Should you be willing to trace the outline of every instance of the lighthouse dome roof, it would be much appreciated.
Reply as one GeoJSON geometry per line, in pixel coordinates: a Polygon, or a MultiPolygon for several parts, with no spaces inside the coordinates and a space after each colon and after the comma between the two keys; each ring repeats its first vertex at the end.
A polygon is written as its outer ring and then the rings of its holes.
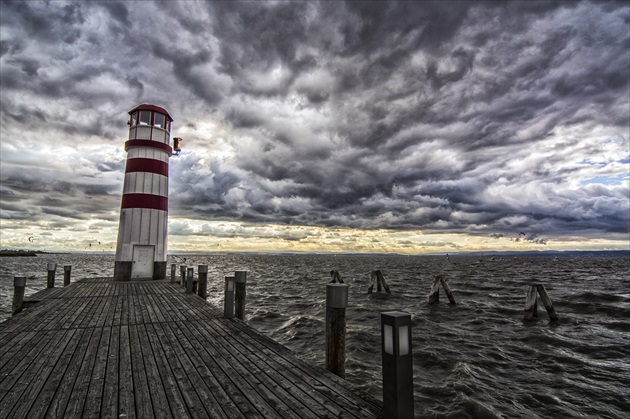
{"type": "Polygon", "coordinates": [[[165,115],[172,123],[173,119],[165,108],[152,104],[145,103],[138,105],[127,112],[131,115],[134,112],[144,110],[149,111],[153,111],[158,112],[165,115]]]}

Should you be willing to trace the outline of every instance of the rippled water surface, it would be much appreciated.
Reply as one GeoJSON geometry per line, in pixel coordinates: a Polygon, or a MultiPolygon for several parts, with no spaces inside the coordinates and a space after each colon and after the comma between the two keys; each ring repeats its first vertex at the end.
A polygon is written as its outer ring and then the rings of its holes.
{"type": "MultiPolygon", "coordinates": [[[[247,323],[293,350],[298,356],[316,365],[324,364],[325,287],[331,269],[338,270],[350,286],[347,314],[346,379],[381,400],[380,313],[384,311],[406,311],[412,315],[415,409],[417,417],[547,418],[552,417],[630,417],[630,259],[593,257],[488,258],[452,257],[447,262],[444,257],[333,255],[216,254],[199,256],[185,255],[188,266],[209,265],[209,301],[222,307],[224,276],[243,269],[248,271],[247,296],[247,323]],[[532,282],[544,283],[561,320],[551,323],[540,302],[538,320],[523,322],[523,313],[526,291],[532,282]],[[445,273],[458,305],[451,306],[442,293],[440,304],[427,306],[427,294],[436,273],[445,273]],[[367,295],[370,272],[380,268],[392,289],[392,294],[376,293],[367,295]]],[[[27,276],[27,295],[46,287],[46,266],[49,261],[58,262],[57,283],[63,283],[63,264],[72,264],[72,278],[113,275],[113,255],[41,255],[29,258],[0,258],[0,315],[2,319],[10,315],[13,275],[27,276]]],[[[171,257],[168,262],[182,262],[184,257],[171,257]]]]}

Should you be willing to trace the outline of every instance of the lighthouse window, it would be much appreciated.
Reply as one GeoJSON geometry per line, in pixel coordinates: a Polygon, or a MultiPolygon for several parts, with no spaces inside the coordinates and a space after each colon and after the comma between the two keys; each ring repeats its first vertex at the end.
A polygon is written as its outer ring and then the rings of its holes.
{"type": "Polygon", "coordinates": [[[131,121],[130,125],[133,126],[135,126],[137,123],[137,112],[133,112],[131,116],[131,121]]]}
{"type": "Polygon", "coordinates": [[[154,113],[154,125],[163,129],[165,128],[165,116],[162,114],[158,113],[154,113]]]}
{"type": "Polygon", "coordinates": [[[140,125],[149,125],[150,123],[150,119],[151,113],[148,111],[140,111],[139,122],[140,125]]]}
{"type": "Polygon", "coordinates": [[[166,130],[170,132],[170,125],[171,125],[169,120],[167,120],[166,123],[166,130]]]}

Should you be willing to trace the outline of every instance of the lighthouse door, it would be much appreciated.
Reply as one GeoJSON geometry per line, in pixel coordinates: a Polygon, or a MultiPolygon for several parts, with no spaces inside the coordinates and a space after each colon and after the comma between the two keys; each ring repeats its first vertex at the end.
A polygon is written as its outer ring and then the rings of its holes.
{"type": "Polygon", "coordinates": [[[154,254],[154,246],[141,246],[137,245],[133,247],[133,259],[131,277],[132,279],[143,278],[153,278],[154,254]]]}

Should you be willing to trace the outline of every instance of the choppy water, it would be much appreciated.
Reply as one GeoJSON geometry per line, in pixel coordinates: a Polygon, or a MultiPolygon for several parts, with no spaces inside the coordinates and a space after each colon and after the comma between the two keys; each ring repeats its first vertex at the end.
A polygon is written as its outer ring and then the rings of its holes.
{"type": "MultiPolygon", "coordinates": [[[[627,257],[609,258],[561,258],[557,260],[547,257],[488,260],[476,265],[477,258],[452,257],[448,263],[441,257],[365,256],[239,254],[186,256],[188,265],[209,264],[209,300],[221,307],[225,276],[238,269],[248,270],[247,301],[247,322],[313,364],[324,365],[325,286],[331,269],[337,269],[350,285],[347,315],[346,379],[381,400],[380,312],[394,310],[412,313],[415,408],[417,417],[543,418],[556,417],[630,417],[630,261],[627,257]],[[532,281],[544,283],[561,320],[552,323],[539,303],[539,319],[527,323],[522,320],[526,290],[532,281]],[[451,307],[443,294],[439,305],[427,306],[426,299],[434,273],[446,273],[458,304],[451,307]],[[381,269],[392,290],[391,294],[366,294],[371,270],[381,269]]],[[[0,258],[0,319],[9,316],[13,275],[27,275],[27,295],[46,287],[46,266],[49,261],[58,262],[57,283],[63,283],[63,264],[72,264],[73,278],[113,275],[113,255],[42,255],[32,258],[0,258]]]]}

